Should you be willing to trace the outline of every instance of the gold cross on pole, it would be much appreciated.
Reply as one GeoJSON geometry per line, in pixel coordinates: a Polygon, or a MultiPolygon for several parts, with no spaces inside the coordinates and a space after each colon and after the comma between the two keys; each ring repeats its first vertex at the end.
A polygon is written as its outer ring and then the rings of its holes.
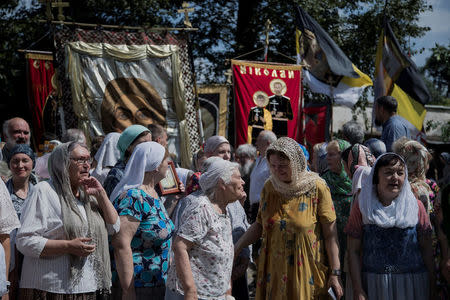
{"type": "Polygon", "coordinates": [[[52,8],[58,8],[58,20],[60,21],[64,21],[65,19],[65,17],[63,13],[63,8],[65,7],[69,7],[70,4],[67,2],[62,2],[62,0],[57,0],[51,3],[52,8]]]}
{"type": "Polygon", "coordinates": [[[184,13],[184,25],[189,28],[192,28],[192,25],[189,19],[189,12],[192,12],[196,9],[189,7],[189,2],[183,2],[182,5],[183,8],[176,11],[179,13],[184,13]]]}
{"type": "Polygon", "coordinates": [[[227,70],[224,74],[226,77],[227,78],[226,81],[227,84],[230,85],[232,84],[232,78],[233,72],[232,74],[232,70],[231,68],[227,70]]]}

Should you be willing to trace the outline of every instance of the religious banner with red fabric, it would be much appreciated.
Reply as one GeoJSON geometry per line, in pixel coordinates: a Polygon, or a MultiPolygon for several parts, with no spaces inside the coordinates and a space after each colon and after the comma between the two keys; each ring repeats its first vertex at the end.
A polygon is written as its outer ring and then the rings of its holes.
{"type": "Polygon", "coordinates": [[[53,56],[49,54],[26,52],[27,66],[28,93],[30,109],[32,114],[33,133],[32,137],[33,137],[36,145],[42,143],[42,137],[47,128],[44,116],[44,111],[52,111],[53,109],[52,100],[54,96],[53,94],[56,89],[56,78],[53,63],[53,56]]]}
{"type": "Polygon", "coordinates": [[[255,143],[257,135],[264,130],[272,130],[278,137],[286,136],[297,139],[300,125],[299,119],[301,88],[301,66],[295,65],[232,60],[233,78],[234,83],[236,134],[236,146],[245,143],[255,143]]]}

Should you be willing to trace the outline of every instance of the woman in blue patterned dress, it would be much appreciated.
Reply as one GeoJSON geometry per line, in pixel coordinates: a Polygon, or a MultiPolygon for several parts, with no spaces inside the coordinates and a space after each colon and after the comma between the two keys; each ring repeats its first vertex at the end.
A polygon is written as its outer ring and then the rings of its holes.
{"type": "MultiPolygon", "coordinates": [[[[174,226],[167,213],[162,202],[154,188],[157,183],[164,178],[168,167],[168,151],[158,143],[152,142],[148,142],[137,145],[126,167],[124,176],[111,194],[111,199],[120,216],[121,224],[120,232],[113,238],[112,243],[114,248],[113,281],[117,282],[117,275],[120,282],[122,299],[164,299],[165,285],[169,263],[169,254],[174,226]]],[[[117,290],[114,296],[120,299],[120,294],[117,290]]]]}

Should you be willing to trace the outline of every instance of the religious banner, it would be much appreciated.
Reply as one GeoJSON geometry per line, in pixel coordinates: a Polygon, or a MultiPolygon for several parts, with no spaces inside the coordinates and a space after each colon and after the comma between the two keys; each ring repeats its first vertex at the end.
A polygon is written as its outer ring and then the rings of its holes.
{"type": "MultiPolygon", "coordinates": [[[[118,32],[86,30],[77,29],[77,36],[64,36],[69,32],[62,32],[56,35],[57,43],[64,47],[65,71],[69,80],[73,112],[77,119],[77,127],[81,128],[90,136],[100,135],[115,131],[120,132],[130,125],[139,124],[146,126],[153,123],[159,124],[166,128],[168,136],[168,147],[170,152],[177,155],[176,162],[188,167],[193,152],[199,149],[200,144],[193,84],[186,41],[168,33],[164,36],[156,34],[118,32]]],[[[71,98],[66,97],[66,102],[71,98]]]]}
{"type": "Polygon", "coordinates": [[[255,143],[257,135],[264,130],[272,130],[278,137],[286,136],[297,139],[299,123],[298,118],[300,109],[301,81],[301,66],[295,65],[271,63],[266,63],[232,60],[233,77],[234,85],[236,132],[236,146],[245,143],[255,143]]]}
{"type": "Polygon", "coordinates": [[[34,140],[36,146],[44,142],[42,138],[45,132],[54,134],[56,129],[57,102],[56,99],[56,78],[53,63],[53,57],[51,53],[33,52],[27,52],[25,56],[27,60],[27,69],[28,95],[30,107],[32,114],[32,118],[33,132],[32,137],[34,140]]]}
{"type": "Polygon", "coordinates": [[[227,136],[228,100],[228,88],[224,85],[208,85],[198,87],[198,97],[199,101],[204,141],[211,136],[216,135],[227,136]]]}

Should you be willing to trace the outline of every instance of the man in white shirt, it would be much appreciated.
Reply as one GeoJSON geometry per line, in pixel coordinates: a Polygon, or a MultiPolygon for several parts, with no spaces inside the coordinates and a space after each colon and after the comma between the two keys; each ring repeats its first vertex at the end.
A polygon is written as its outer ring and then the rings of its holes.
{"type": "Polygon", "coordinates": [[[259,155],[256,160],[252,171],[250,175],[250,190],[249,194],[250,206],[250,221],[251,223],[255,222],[257,216],[259,205],[260,198],[260,194],[262,190],[266,180],[269,178],[270,174],[269,166],[266,157],[266,150],[270,144],[276,141],[277,137],[272,131],[264,130],[258,136],[256,142],[256,147],[259,152],[259,155]]]}

